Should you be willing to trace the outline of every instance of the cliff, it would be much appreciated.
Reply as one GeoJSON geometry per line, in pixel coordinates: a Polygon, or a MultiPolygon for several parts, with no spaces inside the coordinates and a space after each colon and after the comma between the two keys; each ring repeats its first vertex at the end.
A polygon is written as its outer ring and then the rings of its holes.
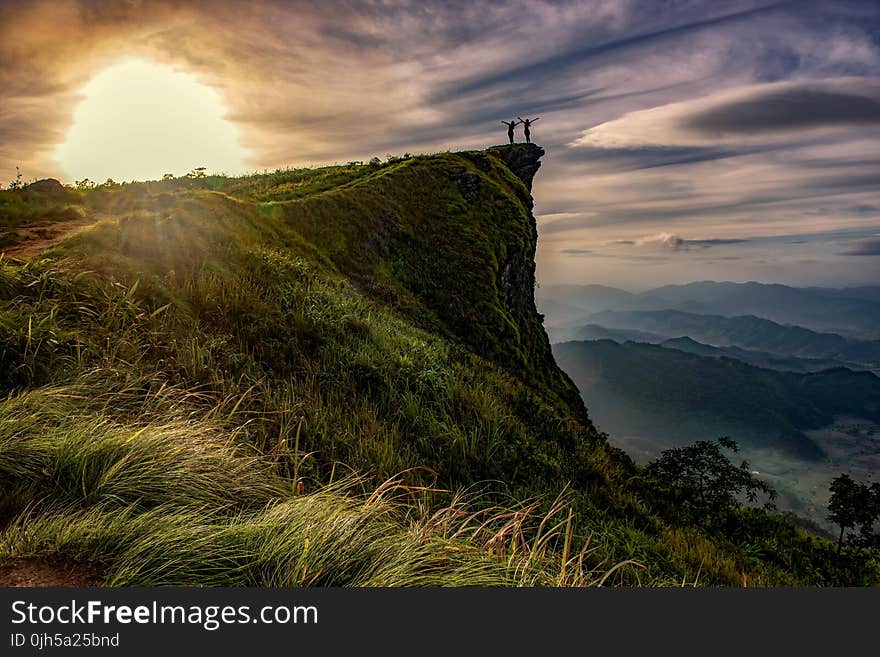
{"type": "Polygon", "coordinates": [[[422,326],[437,327],[564,404],[570,413],[586,424],[590,422],[573,382],[556,366],[534,299],[537,235],[530,190],[545,150],[534,144],[517,144],[476,151],[416,157],[395,164],[351,184],[307,199],[278,200],[273,208],[309,240],[321,246],[334,262],[373,294],[391,301],[422,326]]]}

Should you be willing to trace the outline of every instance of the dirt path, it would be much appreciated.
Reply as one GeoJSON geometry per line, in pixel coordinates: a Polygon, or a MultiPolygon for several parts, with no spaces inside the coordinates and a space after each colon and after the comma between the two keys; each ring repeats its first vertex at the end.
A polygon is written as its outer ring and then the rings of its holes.
{"type": "Polygon", "coordinates": [[[94,587],[100,584],[101,577],[98,569],[92,566],[61,560],[31,559],[15,559],[0,564],[0,587],[94,587]]]}
{"type": "Polygon", "coordinates": [[[0,247],[0,251],[6,255],[20,259],[28,259],[38,255],[44,251],[83,229],[94,225],[97,220],[94,216],[67,221],[31,225],[17,229],[16,232],[23,237],[20,242],[6,247],[0,247]]]}

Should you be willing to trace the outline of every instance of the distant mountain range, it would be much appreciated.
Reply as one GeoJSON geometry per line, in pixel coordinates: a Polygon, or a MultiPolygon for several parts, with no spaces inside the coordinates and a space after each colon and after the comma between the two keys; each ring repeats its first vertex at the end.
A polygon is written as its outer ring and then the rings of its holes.
{"type": "Polygon", "coordinates": [[[726,434],[747,445],[781,449],[805,459],[821,459],[824,453],[803,432],[830,424],[837,415],[845,414],[880,422],[880,378],[871,373],[839,368],[810,373],[785,372],[761,368],[730,358],[696,354],[664,346],[630,342],[620,344],[610,340],[568,342],[554,345],[554,354],[559,364],[577,384],[594,420],[601,429],[619,436],[639,435],[659,449],[726,434]]]}
{"type": "MultiPolygon", "coordinates": [[[[717,315],[703,315],[673,310],[655,311],[604,311],[587,316],[587,323],[611,329],[623,329],[673,338],[687,336],[699,342],[718,347],[737,347],[765,352],[774,355],[841,361],[869,369],[880,367],[880,341],[852,340],[836,334],[821,333],[797,326],[785,326],[769,320],[753,316],[726,317],[717,315]]],[[[575,329],[571,331],[572,337],[584,337],[575,329]]]]}
{"type": "Polygon", "coordinates": [[[637,294],[616,288],[598,285],[557,285],[543,286],[536,291],[539,308],[547,317],[547,326],[556,327],[587,323],[587,316],[606,310],[620,311],[633,310],[679,310],[696,314],[731,316],[753,315],[783,324],[793,324],[821,332],[832,332],[847,337],[866,340],[880,339],[880,286],[845,288],[799,288],[778,284],[717,282],[705,281],[679,285],[663,286],[637,294]],[[584,310],[580,317],[574,309],[584,310]],[[556,312],[563,305],[565,312],[556,312]]]}
{"type": "Polygon", "coordinates": [[[668,336],[641,330],[618,328],[611,328],[597,324],[587,324],[575,329],[551,331],[551,337],[557,335],[569,337],[553,341],[561,342],[571,340],[587,340],[608,339],[618,342],[632,341],[659,344],[668,340],[668,336]]]}
{"type": "Polygon", "coordinates": [[[846,367],[850,369],[862,369],[859,365],[844,361],[828,359],[788,357],[765,352],[743,349],[735,346],[721,347],[715,347],[698,342],[688,337],[680,337],[660,342],[660,346],[704,356],[719,358],[733,358],[761,368],[798,372],[815,372],[842,367],[846,367]]]}
{"type": "Polygon", "coordinates": [[[621,343],[632,341],[653,344],[706,356],[734,358],[758,367],[797,372],[811,372],[840,367],[846,367],[857,370],[870,368],[860,364],[841,360],[818,358],[801,358],[742,348],[737,346],[729,346],[719,347],[703,343],[686,336],[671,338],[660,334],[637,330],[610,328],[595,324],[588,324],[576,329],[566,330],[550,330],[551,337],[556,342],[564,342],[570,340],[595,340],[606,339],[621,343]]]}

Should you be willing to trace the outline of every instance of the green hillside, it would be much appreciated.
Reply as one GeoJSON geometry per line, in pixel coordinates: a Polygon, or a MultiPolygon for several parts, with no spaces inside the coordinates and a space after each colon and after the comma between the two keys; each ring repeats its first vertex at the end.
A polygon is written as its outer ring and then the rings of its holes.
{"type": "MultiPolygon", "coordinates": [[[[557,367],[533,300],[536,230],[529,187],[543,151],[537,146],[519,146],[233,178],[195,177],[76,190],[38,202],[95,223],[42,252],[38,244],[0,260],[0,544],[0,566],[34,559],[93,568],[100,583],[122,585],[346,585],[697,584],[864,583],[876,575],[870,564],[857,566],[836,555],[832,544],[804,533],[774,514],[745,511],[727,535],[665,519],[632,461],[593,427],[573,382],[557,367]]],[[[31,203],[35,192],[6,191],[1,207],[31,203]]]]}

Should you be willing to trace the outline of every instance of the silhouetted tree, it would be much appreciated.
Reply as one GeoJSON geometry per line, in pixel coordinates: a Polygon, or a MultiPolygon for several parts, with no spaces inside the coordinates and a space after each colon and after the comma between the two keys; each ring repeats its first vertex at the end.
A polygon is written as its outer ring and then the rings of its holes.
{"type": "Polygon", "coordinates": [[[736,442],[727,437],[722,437],[714,441],[698,441],[686,447],[664,450],[658,459],[646,466],[645,474],[676,506],[678,512],[688,515],[696,515],[711,521],[725,512],[740,507],[740,498],[744,496],[751,503],[757,502],[761,494],[767,495],[769,503],[775,499],[776,492],[770,485],[754,476],[747,461],[743,460],[739,466],[732,463],[722,450],[726,449],[735,453],[739,451],[736,442]]]}
{"type": "Polygon", "coordinates": [[[871,486],[856,481],[844,473],[832,480],[829,488],[831,495],[828,506],[829,514],[828,518],[840,527],[838,542],[838,552],[842,548],[847,529],[860,529],[858,537],[853,537],[853,542],[868,548],[877,548],[877,537],[873,530],[875,524],[880,517],[880,484],[875,483],[871,486]]]}

